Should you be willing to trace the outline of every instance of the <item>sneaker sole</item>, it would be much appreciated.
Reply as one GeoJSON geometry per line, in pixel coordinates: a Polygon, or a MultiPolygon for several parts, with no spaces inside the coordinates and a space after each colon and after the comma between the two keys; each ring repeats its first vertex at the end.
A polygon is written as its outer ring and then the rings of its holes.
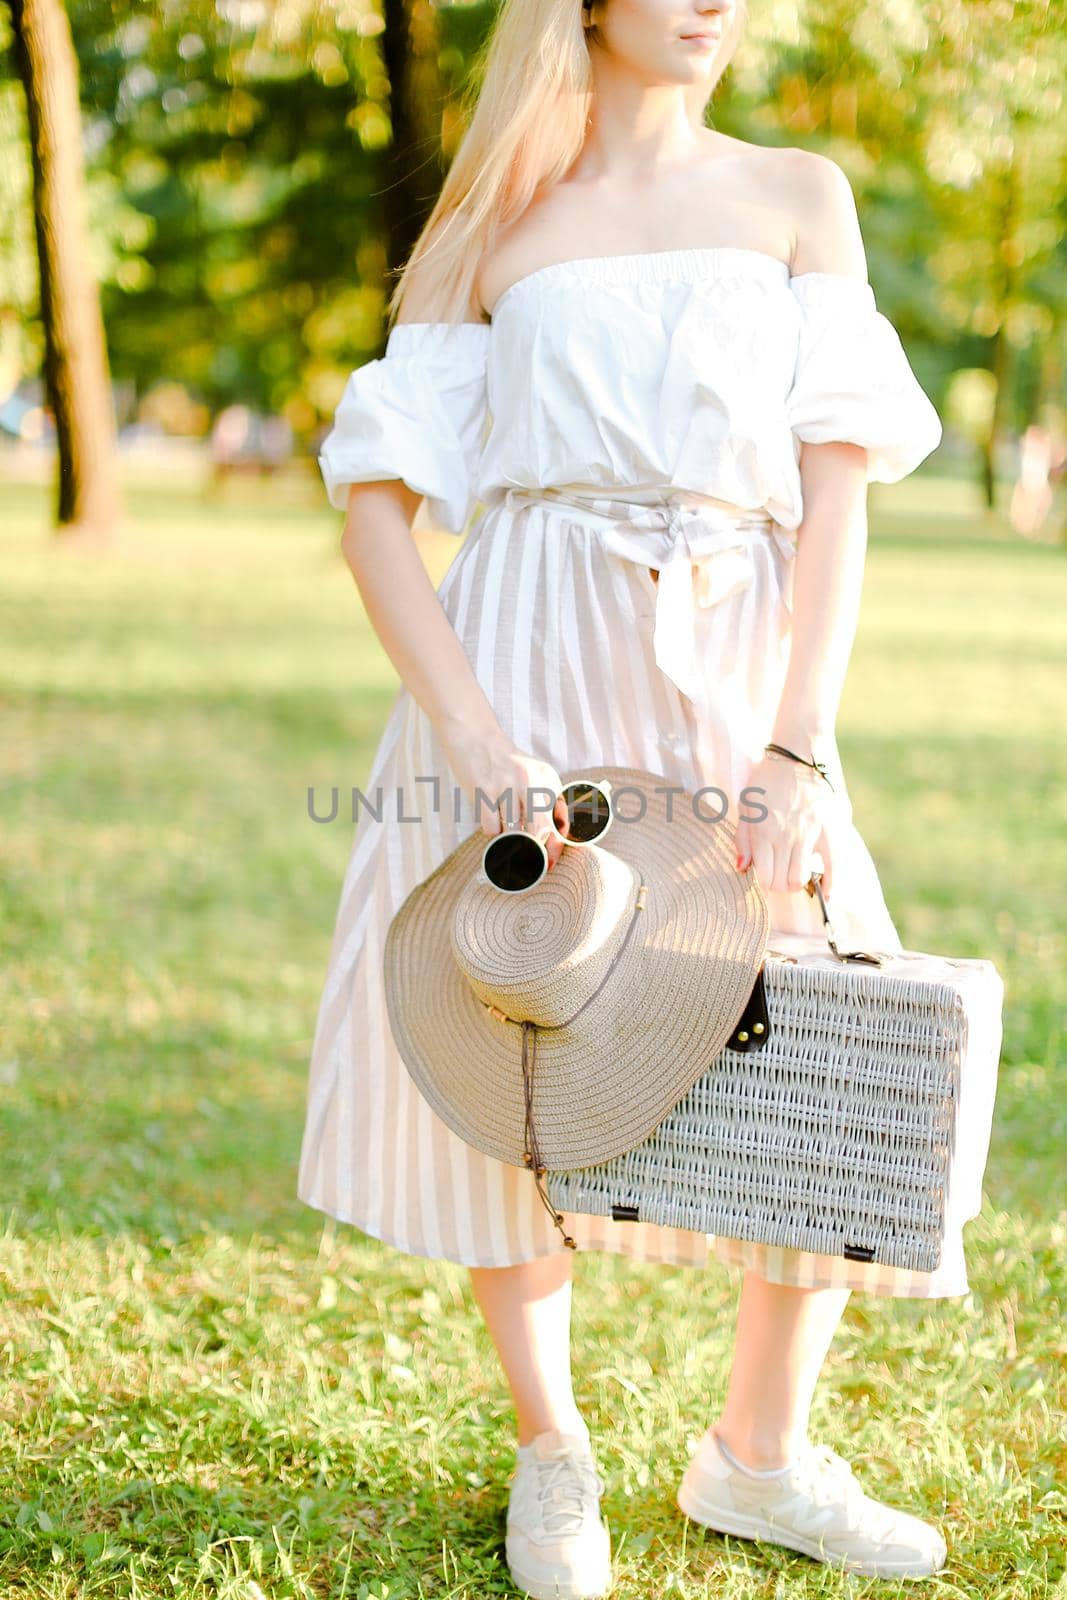
{"type": "Polygon", "coordinates": [[[931,1558],[918,1558],[908,1561],[889,1561],[865,1560],[825,1552],[817,1541],[760,1518],[705,1505],[683,1480],[677,1494],[677,1504],[688,1518],[714,1530],[737,1536],[783,1545],[828,1564],[859,1574],[880,1577],[929,1576],[944,1569],[945,1561],[935,1566],[931,1558]]]}
{"type": "Polygon", "coordinates": [[[509,1573],[516,1587],[535,1600],[599,1600],[610,1593],[615,1584],[613,1573],[598,1586],[591,1587],[573,1579],[559,1579],[547,1580],[540,1576],[524,1575],[521,1563],[514,1561],[508,1554],[507,1563],[509,1573]]]}

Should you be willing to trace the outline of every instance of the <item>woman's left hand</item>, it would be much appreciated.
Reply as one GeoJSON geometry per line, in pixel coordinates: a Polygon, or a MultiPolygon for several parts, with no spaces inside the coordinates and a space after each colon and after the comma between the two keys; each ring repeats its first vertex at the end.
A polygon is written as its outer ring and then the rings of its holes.
{"type": "Polygon", "coordinates": [[[804,889],[814,871],[822,871],[821,887],[827,898],[832,891],[833,871],[832,831],[836,810],[836,794],[818,773],[789,759],[765,756],[753,765],[742,792],[736,836],[738,871],[745,871],[751,862],[764,891],[796,892],[804,889]],[[757,816],[760,807],[766,807],[767,816],[757,816]],[[758,791],[745,798],[745,791],[758,791]]]}

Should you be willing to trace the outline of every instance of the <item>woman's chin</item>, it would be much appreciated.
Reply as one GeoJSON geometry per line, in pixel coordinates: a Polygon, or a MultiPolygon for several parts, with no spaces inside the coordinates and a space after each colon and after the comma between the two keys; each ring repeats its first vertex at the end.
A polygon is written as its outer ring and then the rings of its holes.
{"type": "MultiPolygon", "coordinates": [[[[690,60],[674,60],[664,63],[658,72],[646,79],[647,87],[669,87],[674,86],[686,88],[699,83],[707,83],[713,76],[714,57],[704,58],[695,54],[690,60]]],[[[641,67],[644,72],[648,72],[648,63],[642,63],[641,67]]]]}

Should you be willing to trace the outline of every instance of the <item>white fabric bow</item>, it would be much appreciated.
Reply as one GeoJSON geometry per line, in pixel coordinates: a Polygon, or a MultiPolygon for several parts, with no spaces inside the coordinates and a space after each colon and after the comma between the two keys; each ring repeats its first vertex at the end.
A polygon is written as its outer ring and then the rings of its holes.
{"type": "MultiPolygon", "coordinates": [[[[796,539],[764,511],[727,507],[721,502],[693,491],[669,490],[604,489],[583,485],[566,485],[534,490],[511,490],[508,499],[558,502],[582,510],[590,520],[602,523],[602,541],[608,552],[658,571],[653,642],[656,663],[703,715],[709,711],[714,686],[707,683],[698,637],[698,615],[748,587],[754,576],[753,541],[771,536],[786,559],[795,556],[796,539]]],[[[782,584],[783,598],[788,609],[791,584],[782,584]]]]}

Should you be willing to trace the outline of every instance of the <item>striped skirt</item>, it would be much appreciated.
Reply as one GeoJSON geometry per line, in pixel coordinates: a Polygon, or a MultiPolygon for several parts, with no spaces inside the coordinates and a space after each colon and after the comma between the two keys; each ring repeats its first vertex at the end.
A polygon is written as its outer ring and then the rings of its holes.
{"type": "MultiPolygon", "coordinates": [[[[481,514],[440,585],[438,595],[501,725],[518,747],[563,771],[613,765],[647,769],[688,790],[715,785],[734,803],[771,732],[788,659],[796,537],[765,516],[673,490],[592,491],[575,486],[543,491],[509,490],[481,514]]],[[[389,921],[406,897],[478,825],[471,797],[461,792],[428,718],[403,686],[394,699],[365,787],[340,898],[313,1042],[297,1191],[302,1202],[408,1253],[475,1266],[508,1266],[565,1249],[527,1171],[483,1155],[450,1131],[416,1090],[392,1039],[380,976],[389,921]]],[[[969,1291],[960,1221],[947,1239],[940,1267],[929,1274],[679,1229],[566,1213],[566,1227],[579,1246],[652,1262],[699,1265],[712,1256],[777,1283],[924,1298],[964,1295],[969,1291]]],[[[870,853],[856,827],[837,748],[831,744],[827,765],[837,798],[831,913],[840,944],[900,950],[870,853]]],[[[818,903],[803,892],[767,891],[772,932],[821,931],[818,903]]]]}

